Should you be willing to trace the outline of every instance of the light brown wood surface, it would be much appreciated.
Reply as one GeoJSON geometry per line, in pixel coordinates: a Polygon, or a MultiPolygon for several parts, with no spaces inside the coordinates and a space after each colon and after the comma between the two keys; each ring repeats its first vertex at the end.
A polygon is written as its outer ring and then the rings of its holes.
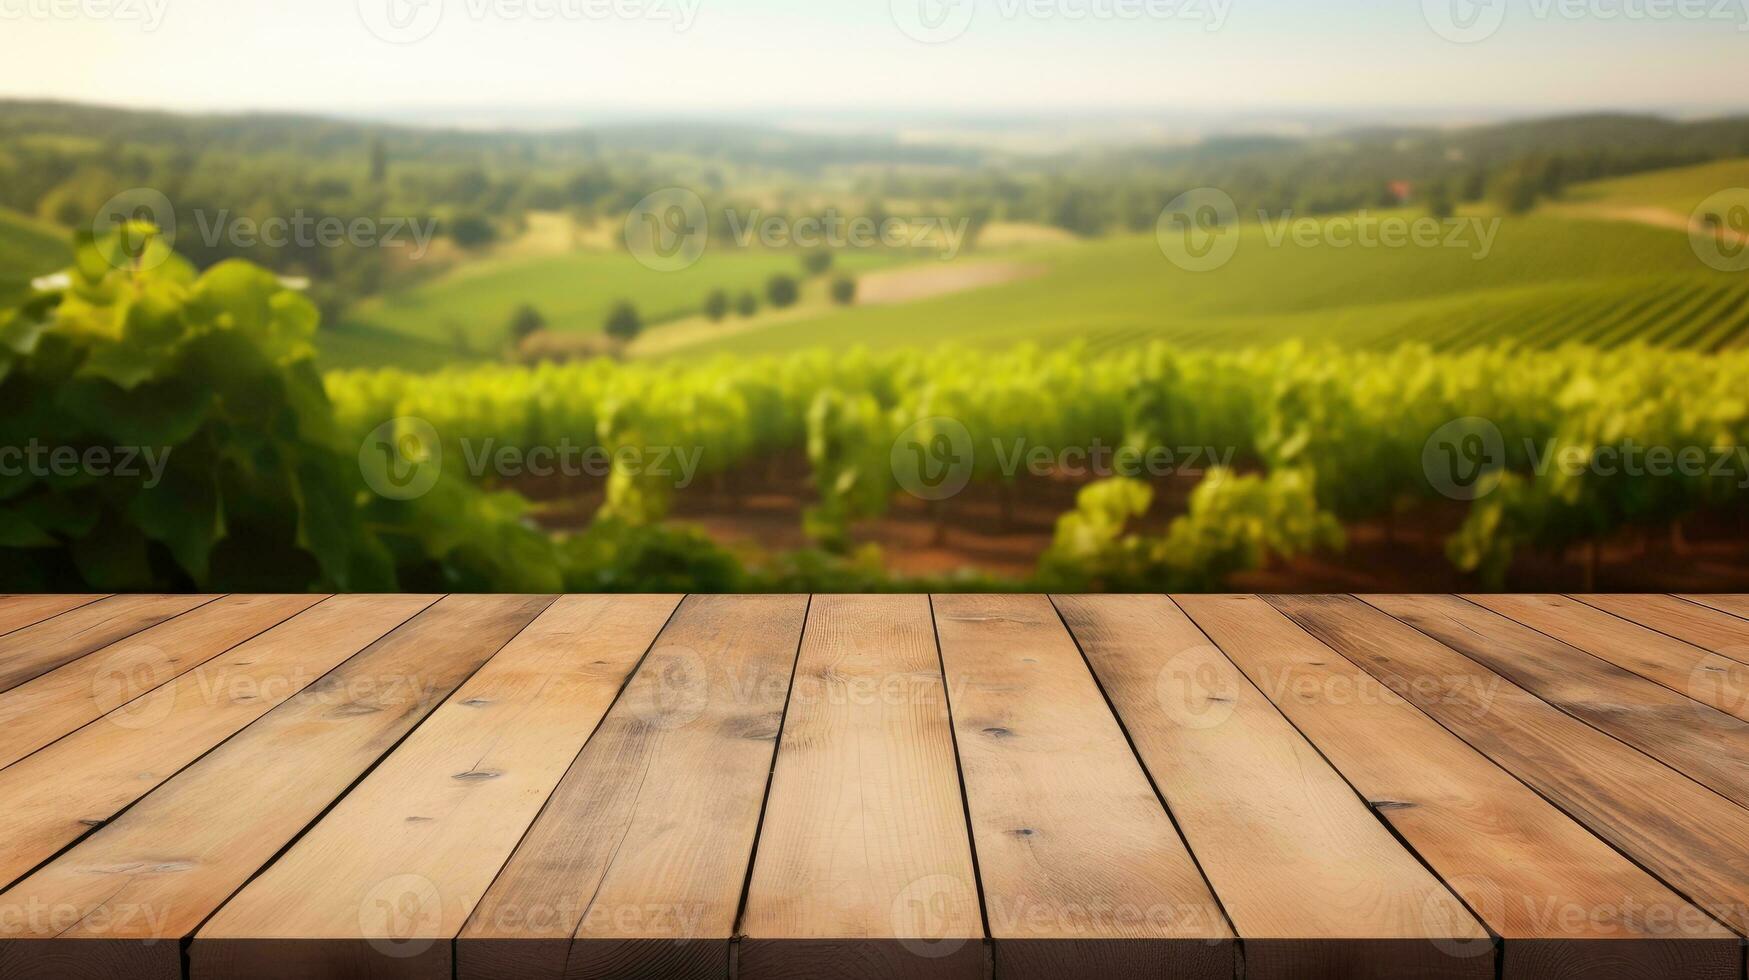
{"type": "MultiPolygon", "coordinates": [[[[1409,702],[1255,596],[1180,596],[1176,601],[1366,799],[1376,812],[1503,942],[1504,977],[1510,980],[1543,980],[1556,977],[1632,980],[1733,976],[1739,952],[1735,935],[1618,853],[1409,702]]],[[[1488,944],[1447,944],[1453,955],[1486,955],[1488,944]]]]}
{"type": "Polygon", "coordinates": [[[1575,595],[1575,599],[1623,618],[1744,663],[1749,663],[1749,621],[1726,610],[1736,611],[1739,602],[1730,596],[1691,600],[1667,595],[1575,595]]]}
{"type": "Polygon", "coordinates": [[[785,718],[784,730],[740,930],[737,975],[744,980],[786,980],[831,975],[843,978],[925,977],[983,979],[982,918],[929,597],[911,596],[818,596],[812,601],[785,718]]]}
{"type": "MultiPolygon", "coordinates": [[[[210,916],[548,603],[550,597],[446,598],[430,606],[430,597],[360,597],[351,617],[383,636],[177,775],[111,823],[0,897],[0,923],[18,918],[18,911],[56,903],[77,913],[79,919],[56,933],[66,953],[58,960],[45,958],[29,932],[0,943],[0,962],[13,976],[178,977],[182,974],[180,943],[210,916]]],[[[258,962],[242,972],[267,976],[258,962]]]]}
{"type": "Polygon", "coordinates": [[[933,600],[998,973],[1006,977],[1048,978],[1075,971],[1180,977],[1227,976],[1233,969],[1232,931],[1052,604],[1043,596],[941,596],[933,600]]]}
{"type": "Polygon", "coordinates": [[[1749,748],[1735,679],[1749,625],[1742,596],[1478,596],[477,596],[1,597],[0,675],[19,679],[0,694],[0,980],[302,980],[307,977],[456,980],[812,980],[816,978],[1186,980],[1442,980],[1746,980],[1742,937],[1749,934],[1749,821],[1737,768],[1749,748]]]}
{"type": "Polygon", "coordinates": [[[67,595],[8,595],[0,596],[0,636],[18,629],[35,624],[105,597],[103,594],[67,595]]]}
{"type": "Polygon", "coordinates": [[[1294,976],[1307,942],[1321,948],[1327,966],[1351,977],[1441,976],[1487,977],[1494,973],[1489,935],[1449,890],[1398,843],[1357,794],[1189,618],[1166,596],[1063,597],[1055,600],[1131,736],[1247,949],[1247,977],[1294,976]]]}
{"type": "Polygon", "coordinates": [[[1718,710],[1749,721],[1749,666],[1651,629],[1636,624],[1563,595],[1472,595],[1465,598],[1718,710]]]}
{"type": "Polygon", "coordinates": [[[0,772],[0,885],[11,883],[63,847],[96,828],[187,765],[431,603],[433,597],[402,597],[386,603],[373,597],[337,597],[315,607],[92,722],[0,772]]]}
{"type": "Polygon", "coordinates": [[[1276,597],[1268,600],[1318,638],[1366,670],[1705,911],[1742,933],[1749,932],[1749,824],[1742,820],[1744,809],[1659,761],[1565,713],[1437,641],[1354,597],[1276,597]]]}
{"type": "Polygon", "coordinates": [[[566,596],[555,602],[505,646],[311,832],[231,901],[199,932],[192,956],[203,963],[208,945],[317,936],[332,940],[320,946],[284,946],[267,972],[283,977],[365,969],[373,976],[449,978],[451,941],[680,601],[678,596],[566,596]]]}
{"type": "Polygon", "coordinates": [[[112,596],[91,602],[35,624],[13,630],[0,637],[0,692],[7,691],[40,675],[144,629],[210,602],[215,596],[142,595],[138,596],[112,596]]]}
{"type": "MultiPolygon", "coordinates": [[[[323,600],[318,596],[225,596],[189,612],[136,633],[0,693],[0,767],[4,767],[93,720],[142,697],[176,677],[323,600]]],[[[150,708],[150,698],[141,707],[150,708]]]]}
{"type": "Polygon", "coordinates": [[[1366,601],[1416,628],[1566,712],[1668,764],[1740,804],[1749,804],[1749,724],[1654,682],[1454,595],[1369,596],[1366,601]]]}
{"type": "Polygon", "coordinates": [[[472,915],[456,941],[457,976],[522,978],[615,975],[661,977],[727,976],[732,934],[752,855],[808,603],[807,596],[687,597],[472,915]]]}

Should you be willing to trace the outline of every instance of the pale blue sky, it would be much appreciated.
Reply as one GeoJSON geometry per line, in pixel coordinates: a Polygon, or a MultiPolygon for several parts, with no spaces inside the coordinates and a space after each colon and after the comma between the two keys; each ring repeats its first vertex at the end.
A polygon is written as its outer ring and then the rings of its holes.
{"type": "MultiPolygon", "coordinates": [[[[1423,7],[1466,0],[972,0],[971,21],[952,40],[923,44],[901,30],[929,0],[0,0],[0,96],[52,96],[146,107],[364,111],[423,106],[555,106],[691,112],[768,106],[1034,110],[1177,107],[1200,110],[1313,107],[1711,107],[1743,104],[1749,88],[1749,0],[1726,0],[1726,19],[1714,19],[1719,0],[1699,0],[1706,17],[1649,21],[1619,14],[1647,0],[1504,0],[1504,22],[1482,41],[1456,44],[1437,33],[1423,7]],[[393,44],[372,33],[369,24],[429,36],[393,44]],[[616,3],[652,13],[646,17],[599,16],[616,3]],[[538,18],[518,8],[552,10],[555,3],[569,11],[538,18]],[[1069,16],[1128,8],[1130,16],[1069,16]],[[693,23],[678,31],[677,20],[696,5],[693,23]]],[[[952,8],[930,8],[947,30],[954,28],[952,8]]]]}

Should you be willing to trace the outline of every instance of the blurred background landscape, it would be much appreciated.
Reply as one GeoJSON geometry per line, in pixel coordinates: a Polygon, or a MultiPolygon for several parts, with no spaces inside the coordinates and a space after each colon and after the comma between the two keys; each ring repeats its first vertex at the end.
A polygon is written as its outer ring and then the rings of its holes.
{"type": "Polygon", "coordinates": [[[99,16],[14,18],[19,57],[0,69],[0,583],[8,590],[250,589],[695,590],[1749,590],[1749,114],[1743,110],[1745,11],[1652,21],[1507,4],[1339,4],[1319,15],[1274,2],[1149,5],[883,2],[848,16],[768,2],[639,5],[636,15],[478,3],[140,4],[99,16]]]}

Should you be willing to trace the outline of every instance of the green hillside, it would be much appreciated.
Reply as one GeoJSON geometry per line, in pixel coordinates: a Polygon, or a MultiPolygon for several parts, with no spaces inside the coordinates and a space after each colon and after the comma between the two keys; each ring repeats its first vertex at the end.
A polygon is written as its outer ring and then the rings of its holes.
{"type": "Polygon", "coordinates": [[[28,284],[31,279],[66,267],[72,261],[68,235],[25,216],[0,209],[0,295],[14,292],[28,284]]]}
{"type": "Polygon", "coordinates": [[[1033,251],[1024,258],[1049,267],[1043,276],[908,304],[843,310],[701,344],[686,353],[776,351],[826,343],[889,347],[950,342],[998,345],[1027,339],[1050,343],[1085,337],[1100,345],[1152,338],[1215,346],[1269,342],[1297,337],[1366,345],[1421,339],[1446,347],[1512,338],[1531,343],[1649,339],[1679,345],[1719,346],[1741,334],[1749,314],[1742,304],[1749,282],[1701,266],[1682,232],[1634,223],[1535,215],[1502,219],[1488,254],[1470,248],[1369,248],[1295,244],[1291,236],[1272,243],[1269,228],[1246,226],[1231,262],[1211,272],[1189,272],[1169,263],[1150,234],[1033,251]]]}
{"type": "MultiPolygon", "coordinates": [[[[414,338],[408,355],[420,360],[453,355],[458,337],[478,352],[496,351],[504,345],[506,323],[520,304],[534,304],[554,331],[598,333],[611,306],[621,300],[632,302],[649,324],[697,313],[706,295],[714,289],[752,290],[763,299],[764,284],[773,274],[801,275],[799,256],[793,252],[758,250],[709,252],[690,268],[673,272],[651,270],[623,251],[592,250],[556,255],[491,259],[462,267],[451,274],[359,304],[334,330],[333,343],[323,345],[327,361],[338,364],[384,363],[398,356],[394,341],[399,337],[414,338]]],[[[900,252],[842,252],[835,262],[839,269],[856,272],[892,264],[906,257],[900,252]]]]}

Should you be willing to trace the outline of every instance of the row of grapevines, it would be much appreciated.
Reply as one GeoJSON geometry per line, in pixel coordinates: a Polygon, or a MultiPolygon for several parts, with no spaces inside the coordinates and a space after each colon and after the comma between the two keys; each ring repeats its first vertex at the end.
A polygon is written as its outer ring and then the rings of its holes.
{"type": "MultiPolygon", "coordinates": [[[[1148,504],[1139,487],[1101,489],[1068,518],[1050,562],[1171,571],[1178,581],[1256,563],[1265,555],[1339,544],[1334,523],[1389,516],[1443,495],[1472,500],[1468,521],[1449,543],[1454,563],[1498,581],[1519,546],[1558,548],[1634,523],[1669,522],[1697,509],[1739,502],[1749,476],[1744,461],[1749,353],[1700,354],[1639,348],[1533,351],[1498,345],[1442,355],[1420,345],[1372,353],[1289,344],[1234,352],[1180,351],[1156,344],[1094,355],[1080,348],[791,355],[706,361],[469,369],[428,376],[373,371],[329,376],[329,386],[345,423],[361,431],[397,415],[425,418],[448,440],[530,446],[582,441],[615,447],[686,447],[698,451],[702,473],[722,472],[774,451],[806,451],[819,500],[808,516],[808,529],[822,544],[843,545],[851,521],[877,514],[903,491],[918,492],[919,471],[1002,487],[1018,480],[1027,451],[1050,459],[1093,446],[1124,447],[1140,454],[1204,446],[1234,468],[1218,468],[1163,540],[1142,541],[1127,530],[1148,504]],[[1630,473],[1614,463],[1632,446],[1705,455],[1705,472],[1630,473]],[[1173,555],[1166,564],[1137,557],[1173,555]]],[[[605,516],[648,522],[663,517],[675,488],[671,479],[616,470],[609,481],[605,516]]],[[[1098,473],[1119,480],[1146,474],[1098,473]]]]}

